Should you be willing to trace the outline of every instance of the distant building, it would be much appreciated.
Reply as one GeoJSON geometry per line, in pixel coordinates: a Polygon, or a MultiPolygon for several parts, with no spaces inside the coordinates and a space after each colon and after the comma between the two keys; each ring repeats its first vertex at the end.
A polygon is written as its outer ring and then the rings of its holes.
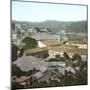
{"type": "Polygon", "coordinates": [[[66,45],[77,46],[79,48],[83,49],[87,49],[87,43],[82,40],[70,40],[66,42],[66,45]]]}
{"type": "Polygon", "coordinates": [[[51,58],[55,58],[55,54],[56,56],[57,54],[61,56],[63,56],[64,52],[68,52],[67,53],[71,58],[76,52],[78,54],[83,58],[87,56],[87,49],[75,48],[65,48],[65,46],[63,47],[57,46],[59,47],[55,46],[57,47],[53,46],[55,47],[49,47],[49,57],[51,58]]]}
{"type": "Polygon", "coordinates": [[[58,40],[59,39],[60,41],[60,35],[56,34],[51,34],[44,32],[39,32],[35,34],[31,37],[34,38],[37,40],[58,40]]]}
{"type": "Polygon", "coordinates": [[[47,47],[47,45],[44,45],[46,44],[41,41],[37,41],[38,45],[38,47],[42,48],[43,47],[47,47]]]}

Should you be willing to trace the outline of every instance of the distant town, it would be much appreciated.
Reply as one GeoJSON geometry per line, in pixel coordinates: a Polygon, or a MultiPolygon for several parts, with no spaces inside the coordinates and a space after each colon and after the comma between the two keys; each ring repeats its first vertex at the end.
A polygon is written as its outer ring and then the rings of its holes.
{"type": "Polygon", "coordinates": [[[41,22],[43,23],[38,22],[32,23],[26,22],[12,21],[11,32],[12,49],[12,87],[13,89],[30,88],[49,87],[54,86],[52,87],[61,86],[81,85],[87,85],[87,62],[88,50],[87,52],[88,47],[87,38],[88,38],[87,33],[87,23],[86,21],[74,22],[65,22],[51,21],[41,22]],[[55,24],[56,22],[56,26],[55,24]]]}

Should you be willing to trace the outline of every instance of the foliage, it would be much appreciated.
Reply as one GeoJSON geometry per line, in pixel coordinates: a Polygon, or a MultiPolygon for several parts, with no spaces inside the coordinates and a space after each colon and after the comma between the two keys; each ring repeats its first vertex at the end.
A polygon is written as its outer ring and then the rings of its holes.
{"type": "Polygon", "coordinates": [[[73,62],[75,60],[79,60],[80,62],[82,58],[81,57],[79,54],[74,54],[72,57],[73,62]]]}
{"type": "Polygon", "coordinates": [[[19,68],[16,64],[12,64],[12,76],[17,76],[18,77],[23,76],[27,76],[28,74],[28,72],[24,71],[21,70],[20,67],[19,68]]]}
{"type": "Polygon", "coordinates": [[[35,29],[37,33],[40,32],[40,28],[39,27],[35,27],[35,29]]]}
{"type": "Polygon", "coordinates": [[[12,82],[12,89],[10,90],[22,89],[24,89],[24,86],[19,84],[19,83],[16,82],[12,82]]]}
{"type": "Polygon", "coordinates": [[[52,62],[56,61],[54,62],[61,62],[59,61],[64,62],[65,61],[63,57],[60,57],[60,55],[56,55],[55,58],[51,58],[47,61],[52,62]]]}
{"type": "Polygon", "coordinates": [[[65,59],[70,59],[70,58],[66,52],[65,51],[63,55],[65,59]]]}
{"type": "Polygon", "coordinates": [[[22,41],[24,44],[25,42],[25,49],[36,48],[37,46],[38,45],[36,40],[30,37],[25,37],[22,41]]]}
{"type": "MultiPolygon", "coordinates": [[[[38,82],[38,80],[36,80],[29,86],[25,87],[26,88],[38,88],[51,87],[62,86],[66,86],[79,85],[87,85],[87,69],[84,69],[86,67],[87,68],[87,62],[83,62],[83,68],[79,67],[82,69],[79,71],[74,71],[77,73],[73,74],[72,72],[68,72],[66,71],[64,76],[63,74],[61,78],[57,78],[60,79],[60,82],[59,82],[55,80],[51,80],[50,78],[49,82],[50,83],[48,83],[44,81],[38,82]]],[[[12,85],[13,89],[17,89],[21,88],[19,89],[23,88],[23,89],[25,88],[22,86],[18,84],[20,83],[12,82],[12,85]]]]}
{"type": "Polygon", "coordinates": [[[55,58],[60,58],[60,55],[56,54],[58,55],[55,55],[55,58]]]}

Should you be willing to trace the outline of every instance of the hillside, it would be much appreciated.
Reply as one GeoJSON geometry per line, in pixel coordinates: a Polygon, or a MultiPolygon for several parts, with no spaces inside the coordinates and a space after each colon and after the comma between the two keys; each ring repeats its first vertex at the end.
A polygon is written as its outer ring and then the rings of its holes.
{"type": "Polygon", "coordinates": [[[25,30],[29,28],[33,28],[32,27],[34,28],[36,27],[43,28],[47,28],[51,31],[52,31],[56,33],[60,31],[61,30],[65,30],[67,32],[87,32],[87,21],[83,21],[71,22],[63,22],[52,20],[46,20],[48,21],[40,22],[29,22],[21,21],[23,22],[17,21],[12,21],[13,23],[21,25],[24,29],[25,27],[25,30]]]}

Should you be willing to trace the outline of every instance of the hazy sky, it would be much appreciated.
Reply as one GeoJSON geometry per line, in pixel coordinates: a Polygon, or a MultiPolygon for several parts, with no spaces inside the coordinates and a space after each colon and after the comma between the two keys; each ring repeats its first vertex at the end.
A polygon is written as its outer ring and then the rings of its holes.
{"type": "Polygon", "coordinates": [[[59,4],[42,3],[24,2],[19,2],[13,1],[12,4],[12,20],[25,21],[40,22],[40,21],[51,20],[66,21],[76,21],[87,20],[87,7],[85,6],[75,5],[59,4]]]}

